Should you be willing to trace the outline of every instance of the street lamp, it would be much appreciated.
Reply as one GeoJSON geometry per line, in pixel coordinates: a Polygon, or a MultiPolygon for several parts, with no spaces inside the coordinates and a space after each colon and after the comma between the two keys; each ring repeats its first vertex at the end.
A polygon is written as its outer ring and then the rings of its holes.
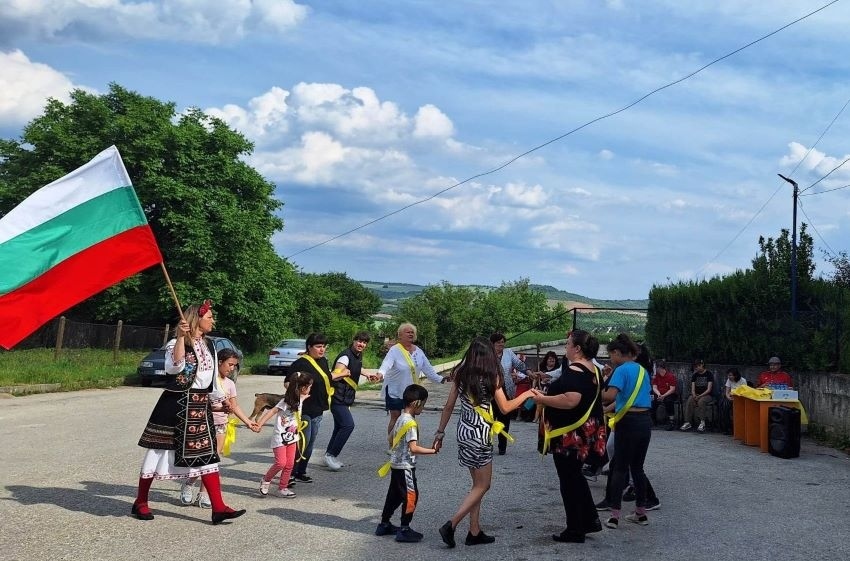
{"type": "Polygon", "coordinates": [[[797,223],[797,212],[798,184],[793,180],[781,174],[776,174],[781,178],[793,186],[793,217],[792,240],[791,267],[791,313],[792,321],[796,321],[797,317],[797,304],[796,300],[797,278],[797,245],[796,241],[797,223]]]}

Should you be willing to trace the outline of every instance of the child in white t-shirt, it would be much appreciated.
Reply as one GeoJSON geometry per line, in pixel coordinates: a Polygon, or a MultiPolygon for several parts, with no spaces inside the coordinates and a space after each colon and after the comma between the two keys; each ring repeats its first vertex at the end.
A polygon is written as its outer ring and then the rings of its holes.
{"type": "Polygon", "coordinates": [[[259,489],[260,494],[264,496],[268,494],[270,485],[276,474],[280,471],[280,476],[277,496],[288,498],[294,498],[297,494],[290,488],[289,481],[294,466],[300,431],[300,414],[302,402],[309,396],[313,378],[307,373],[297,372],[291,376],[283,399],[274,407],[266,411],[258,421],[260,427],[273,416],[276,416],[274,432],[272,436],[271,445],[275,460],[262,479],[259,489]]]}

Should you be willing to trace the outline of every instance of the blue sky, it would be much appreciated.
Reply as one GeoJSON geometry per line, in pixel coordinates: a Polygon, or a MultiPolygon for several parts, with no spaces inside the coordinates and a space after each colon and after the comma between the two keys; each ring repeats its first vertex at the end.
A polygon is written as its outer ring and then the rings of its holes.
{"type": "MultiPolygon", "coordinates": [[[[822,6],[828,0],[757,3],[734,1],[608,0],[558,2],[408,1],[315,2],[283,0],[16,0],[0,3],[0,136],[17,138],[24,124],[39,113],[47,97],[66,98],[73,87],[104,93],[111,82],[184,107],[197,106],[223,119],[256,143],[248,162],[276,185],[286,227],[272,241],[285,257],[503,163],[522,152],[614,110],[822,6]]],[[[791,174],[805,188],[849,157],[850,107],[841,114],[817,146],[803,159],[848,99],[850,2],[838,3],[609,119],[595,123],[512,164],[348,236],[291,258],[307,272],[344,271],[356,279],[415,283],[498,284],[523,278],[596,298],[645,298],[651,285],[705,277],[748,267],[757,250],[758,235],[773,236],[791,225],[791,191],[775,174],[791,174]],[[758,213],[750,226],[733,242],[737,233],[758,213]]],[[[850,162],[802,196],[799,219],[813,225],[817,250],[846,251],[850,228],[850,188],[821,193],[850,183],[850,162]]],[[[818,271],[828,274],[831,268],[821,261],[818,271]]]]}

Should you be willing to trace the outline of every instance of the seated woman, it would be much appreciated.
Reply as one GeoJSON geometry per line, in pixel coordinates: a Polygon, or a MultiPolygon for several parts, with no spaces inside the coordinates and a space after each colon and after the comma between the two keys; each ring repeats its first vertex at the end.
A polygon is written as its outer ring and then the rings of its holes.
{"type": "Polygon", "coordinates": [[[725,383],[723,398],[720,403],[720,407],[721,427],[724,434],[728,435],[732,433],[733,424],[732,423],[732,396],[731,391],[738,387],[748,385],[747,380],[743,378],[737,368],[729,368],[727,371],[727,379],[725,383]]]}

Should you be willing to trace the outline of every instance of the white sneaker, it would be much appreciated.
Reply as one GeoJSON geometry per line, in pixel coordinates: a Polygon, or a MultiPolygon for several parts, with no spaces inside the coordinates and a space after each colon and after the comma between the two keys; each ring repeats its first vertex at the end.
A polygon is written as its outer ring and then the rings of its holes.
{"type": "Polygon", "coordinates": [[[187,506],[192,505],[195,499],[194,494],[194,481],[190,480],[186,480],[182,482],[180,492],[180,498],[182,505],[187,506]]]}
{"type": "Polygon", "coordinates": [[[688,422],[685,422],[680,428],[681,431],[686,431],[691,429],[692,428],[692,424],[688,422]]]}
{"type": "Polygon", "coordinates": [[[271,482],[270,481],[266,481],[263,479],[259,488],[259,493],[264,496],[268,495],[271,482]]]}
{"type": "Polygon", "coordinates": [[[279,489],[275,491],[275,496],[286,498],[294,498],[296,497],[296,493],[288,488],[283,488],[285,489],[279,489]]]}
{"type": "Polygon", "coordinates": [[[701,421],[697,429],[698,432],[705,432],[706,428],[706,424],[704,420],[702,421],[701,421]]]}
{"type": "Polygon", "coordinates": [[[212,505],[208,494],[204,492],[205,493],[199,493],[197,499],[197,503],[200,508],[205,509],[211,509],[212,505]]]}
{"type": "Polygon", "coordinates": [[[336,459],[336,457],[332,455],[326,454],[325,457],[325,463],[328,468],[333,471],[337,471],[343,467],[344,465],[336,459]]]}

